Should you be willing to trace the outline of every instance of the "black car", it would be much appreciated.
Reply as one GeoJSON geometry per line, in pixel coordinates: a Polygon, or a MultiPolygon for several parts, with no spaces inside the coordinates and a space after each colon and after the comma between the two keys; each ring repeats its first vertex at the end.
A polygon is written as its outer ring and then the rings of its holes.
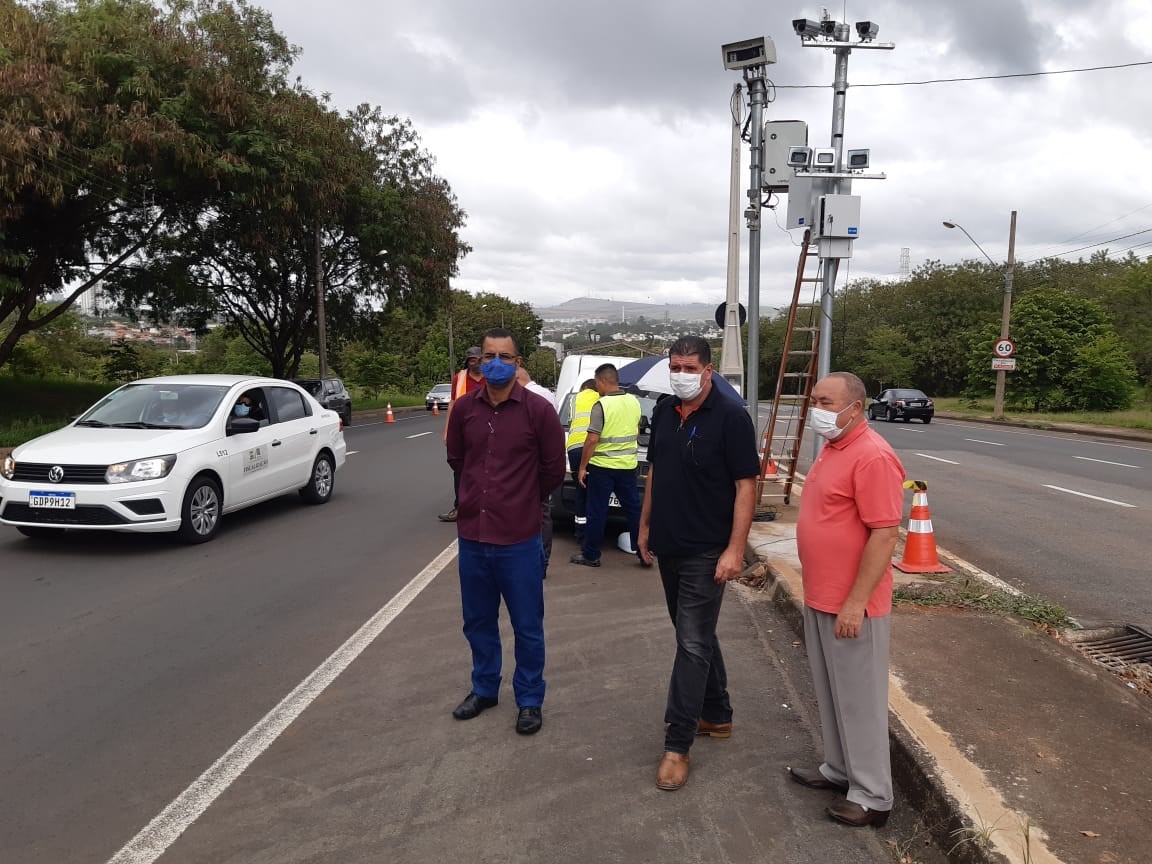
{"type": "Polygon", "coordinates": [[[339,414],[344,426],[350,426],[352,419],[352,399],[341,379],[333,377],[321,378],[300,378],[291,380],[311,394],[322,406],[339,414]]]}
{"type": "Polygon", "coordinates": [[[868,417],[872,420],[883,418],[890,422],[899,419],[907,423],[912,419],[919,419],[926,424],[931,422],[934,414],[934,402],[919,389],[888,389],[876,397],[868,408],[868,417]]]}

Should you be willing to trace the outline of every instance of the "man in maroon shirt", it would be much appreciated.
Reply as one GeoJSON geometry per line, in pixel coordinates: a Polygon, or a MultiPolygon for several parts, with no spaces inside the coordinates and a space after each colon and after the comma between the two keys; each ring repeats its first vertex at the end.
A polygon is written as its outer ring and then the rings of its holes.
{"type": "Polygon", "coordinates": [[[567,467],[563,431],[553,405],[530,393],[514,379],[520,362],[519,351],[511,332],[498,327],[485,333],[481,365],[486,387],[457,398],[449,418],[446,443],[448,463],[460,477],[458,514],[459,564],[464,632],[473,653],[472,690],[452,714],[458,720],[470,719],[498,703],[502,653],[498,621],[500,600],[504,600],[514,632],[516,665],[513,686],[519,712],[515,730],[521,734],[535,734],[542,726],[541,708],[545,692],[544,670],[543,591],[544,559],[541,538],[542,503],[562,483],[567,467]]]}

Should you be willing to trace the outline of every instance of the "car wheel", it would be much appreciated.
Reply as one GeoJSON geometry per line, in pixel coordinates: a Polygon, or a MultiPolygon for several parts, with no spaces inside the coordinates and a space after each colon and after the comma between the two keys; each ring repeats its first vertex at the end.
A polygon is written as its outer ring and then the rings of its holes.
{"type": "Polygon", "coordinates": [[[352,424],[352,413],[350,409],[346,414],[341,417],[342,422],[344,427],[350,427],[352,424]]]}
{"type": "Polygon", "coordinates": [[[886,414],[886,419],[888,423],[895,422],[896,418],[896,413],[894,407],[888,407],[886,414]]]}
{"type": "Polygon", "coordinates": [[[300,490],[301,497],[309,504],[317,505],[326,503],[331,497],[334,487],[334,479],[335,471],[332,457],[326,453],[320,453],[314,463],[309,483],[300,490]]]}
{"type": "Polygon", "coordinates": [[[912,419],[910,415],[906,414],[900,419],[905,423],[909,423],[911,419],[912,419]]]}
{"type": "Polygon", "coordinates": [[[57,538],[63,534],[66,529],[53,527],[25,526],[17,526],[17,531],[26,537],[40,540],[57,538]]]}
{"type": "Polygon", "coordinates": [[[926,416],[922,418],[922,420],[925,425],[929,424],[931,422],[932,418],[931,416],[926,416]]]}
{"type": "Polygon", "coordinates": [[[868,409],[868,419],[875,422],[876,418],[875,406],[870,406],[868,409]]]}
{"type": "Polygon", "coordinates": [[[181,523],[178,532],[180,538],[184,543],[195,544],[207,542],[213,539],[218,531],[222,510],[222,495],[218,484],[210,477],[202,476],[194,479],[186,491],[181,511],[181,523]]]}

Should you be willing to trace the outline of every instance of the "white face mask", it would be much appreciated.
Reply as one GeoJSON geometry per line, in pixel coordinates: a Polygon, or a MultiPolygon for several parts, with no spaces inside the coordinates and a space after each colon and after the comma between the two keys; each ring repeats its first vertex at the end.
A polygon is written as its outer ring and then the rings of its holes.
{"type": "Polygon", "coordinates": [[[851,404],[839,412],[834,412],[826,409],[816,408],[811,408],[808,417],[808,425],[814,432],[828,440],[836,440],[845,430],[837,425],[837,420],[840,415],[851,408],[851,404]]]}
{"type": "Polygon", "coordinates": [[[702,389],[702,375],[698,373],[684,373],[670,372],[670,382],[673,393],[683,401],[690,401],[699,395],[702,389]]]}

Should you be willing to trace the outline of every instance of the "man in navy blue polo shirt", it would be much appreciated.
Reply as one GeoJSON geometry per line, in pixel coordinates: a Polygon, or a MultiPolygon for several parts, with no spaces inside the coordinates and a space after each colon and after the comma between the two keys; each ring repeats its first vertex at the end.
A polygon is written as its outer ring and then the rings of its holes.
{"type": "Polygon", "coordinates": [[[688,779],[690,747],[696,734],[726,739],[731,735],[732,713],[723,658],[715,632],[726,583],[742,571],[745,547],[755,507],[756,485],[760,466],[753,424],[743,405],[712,386],[711,348],[703,338],[685,335],[674,342],[668,354],[673,398],[663,400],[654,411],[647,455],[650,464],[641,517],[638,548],[646,564],[657,558],[669,613],[676,629],[677,648],[667,699],[665,752],[657,772],[657,788],[671,791],[680,788],[688,779]]]}

